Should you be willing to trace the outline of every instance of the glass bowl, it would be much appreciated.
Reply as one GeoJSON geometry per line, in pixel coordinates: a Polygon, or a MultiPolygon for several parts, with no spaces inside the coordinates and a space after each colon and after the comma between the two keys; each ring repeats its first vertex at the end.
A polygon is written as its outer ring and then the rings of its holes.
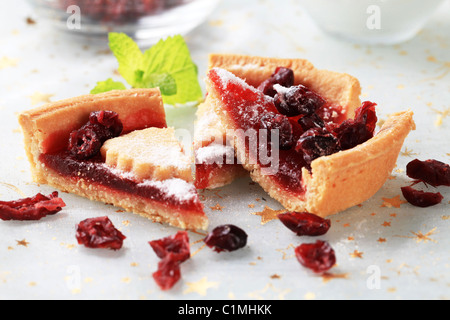
{"type": "Polygon", "coordinates": [[[82,35],[93,38],[99,38],[107,39],[108,32],[124,32],[141,44],[153,44],[162,38],[177,34],[185,35],[203,22],[214,10],[221,0],[28,0],[34,8],[37,15],[50,21],[56,28],[73,34],[82,35]]]}
{"type": "Polygon", "coordinates": [[[327,33],[354,42],[373,45],[382,44],[389,45],[404,42],[413,38],[424,26],[437,9],[445,0],[429,0],[425,1],[421,0],[300,0],[301,4],[321,29],[327,33]]]}

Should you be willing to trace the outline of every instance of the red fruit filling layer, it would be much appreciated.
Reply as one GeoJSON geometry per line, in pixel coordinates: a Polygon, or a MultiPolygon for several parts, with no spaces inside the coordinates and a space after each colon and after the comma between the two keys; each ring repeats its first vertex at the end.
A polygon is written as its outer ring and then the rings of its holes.
{"type": "Polygon", "coordinates": [[[72,132],[68,144],[67,150],[49,154],[41,154],[39,159],[48,168],[59,174],[75,181],[83,180],[88,183],[105,187],[111,190],[128,194],[133,194],[139,197],[161,203],[177,210],[181,209],[191,212],[203,213],[203,207],[196,192],[195,187],[182,180],[176,179],[164,181],[149,181],[139,182],[135,180],[133,176],[116,170],[110,167],[106,166],[99,152],[102,145],[106,140],[119,136],[122,132],[123,126],[116,113],[109,111],[93,112],[88,122],[81,128],[72,132]],[[175,193],[173,189],[179,190],[181,193],[175,193]]]}
{"type": "Polygon", "coordinates": [[[53,215],[61,211],[66,205],[62,199],[58,197],[58,192],[53,192],[50,196],[45,196],[40,193],[33,197],[7,202],[0,201],[0,219],[6,221],[10,220],[25,221],[39,220],[49,215],[53,215]]]}
{"type": "MultiPolygon", "coordinates": [[[[320,157],[330,155],[339,151],[347,150],[365,142],[373,137],[377,120],[374,103],[366,102],[357,110],[355,119],[344,120],[346,116],[342,107],[331,105],[321,96],[304,86],[293,86],[292,73],[283,68],[278,68],[272,76],[261,85],[259,90],[249,85],[229,72],[221,69],[216,68],[209,71],[209,78],[221,101],[225,112],[232,123],[232,127],[239,129],[245,132],[267,130],[267,136],[271,136],[270,131],[276,129],[279,133],[279,170],[270,178],[282,188],[295,194],[304,195],[304,189],[302,183],[302,167],[310,168],[311,162],[320,157]],[[281,85],[291,85],[287,88],[281,85]]],[[[247,155],[255,154],[254,150],[250,151],[245,137],[240,136],[241,143],[245,143],[245,150],[247,155]]],[[[257,155],[257,159],[249,159],[263,168],[267,167],[257,155]]],[[[268,154],[272,154],[272,144],[269,140],[267,147],[268,154]]],[[[261,146],[265,142],[258,140],[257,146],[261,146]]]]}

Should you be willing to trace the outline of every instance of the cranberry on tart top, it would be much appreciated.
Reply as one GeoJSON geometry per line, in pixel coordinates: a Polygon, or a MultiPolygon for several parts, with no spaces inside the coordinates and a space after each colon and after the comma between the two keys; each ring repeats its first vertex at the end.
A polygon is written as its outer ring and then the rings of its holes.
{"type": "Polygon", "coordinates": [[[167,128],[163,103],[158,89],[133,89],[79,97],[49,104],[21,114],[19,120],[24,132],[26,150],[31,166],[33,178],[37,183],[48,184],[66,192],[73,193],[90,199],[115,205],[158,222],[168,223],[177,227],[189,229],[207,229],[208,221],[190,174],[190,164],[180,144],[175,138],[173,129],[167,128]],[[159,149],[157,156],[149,151],[159,149]],[[170,159],[162,160],[170,155],[170,159]]]}
{"type": "MultiPolygon", "coordinates": [[[[229,71],[243,79],[250,85],[270,95],[276,95],[274,85],[278,84],[285,87],[302,85],[314,92],[327,101],[327,105],[322,108],[321,112],[329,117],[336,117],[335,122],[341,122],[346,119],[354,116],[354,112],[362,104],[359,98],[361,91],[359,80],[347,74],[317,69],[309,61],[302,59],[285,59],[226,54],[211,54],[209,58],[209,68],[221,68],[229,71]]],[[[226,142],[226,128],[220,117],[215,111],[207,94],[206,101],[198,107],[197,118],[194,135],[194,149],[196,157],[196,186],[200,189],[212,189],[232,183],[236,178],[248,175],[248,173],[233,155],[235,149],[226,142]],[[223,159],[232,160],[227,162],[223,159]]]]}
{"type": "MultiPolygon", "coordinates": [[[[363,202],[371,197],[382,187],[394,168],[403,143],[409,132],[415,128],[412,112],[408,111],[392,115],[385,123],[378,133],[374,135],[376,121],[375,104],[367,101],[354,111],[348,106],[344,108],[327,103],[319,94],[307,87],[300,85],[287,88],[278,84],[274,85],[275,97],[268,96],[231,72],[220,68],[213,68],[208,72],[207,85],[209,102],[221,119],[225,129],[236,132],[235,139],[230,140],[236,152],[237,157],[249,172],[252,179],[289,211],[305,211],[321,216],[333,214],[363,202]],[[251,152],[247,137],[243,132],[251,130],[257,131],[279,129],[279,167],[276,173],[267,174],[265,165],[260,158],[259,153],[251,152]],[[345,120],[351,113],[355,116],[345,120]]],[[[260,150],[264,147],[271,152],[271,143],[260,139],[257,144],[260,150]]]]}

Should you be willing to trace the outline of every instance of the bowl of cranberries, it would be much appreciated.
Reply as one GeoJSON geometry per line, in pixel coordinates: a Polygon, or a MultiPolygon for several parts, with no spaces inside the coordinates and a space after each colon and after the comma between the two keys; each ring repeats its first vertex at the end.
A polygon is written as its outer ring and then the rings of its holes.
{"type": "Polygon", "coordinates": [[[142,44],[152,44],[163,38],[177,34],[184,35],[205,21],[218,5],[221,0],[29,0],[38,16],[47,20],[56,28],[74,34],[107,39],[108,32],[124,32],[142,44]]]}

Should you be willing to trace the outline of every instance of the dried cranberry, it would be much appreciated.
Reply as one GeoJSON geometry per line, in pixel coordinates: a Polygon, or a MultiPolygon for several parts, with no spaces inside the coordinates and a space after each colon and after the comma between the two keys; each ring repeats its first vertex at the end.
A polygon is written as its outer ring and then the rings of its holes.
{"type": "Polygon", "coordinates": [[[333,267],[336,263],[336,258],[335,253],[331,246],[326,242],[320,240],[315,243],[311,244],[303,244],[295,249],[295,253],[298,260],[304,267],[310,269],[316,273],[322,273],[327,271],[333,267]]]}
{"type": "Polygon", "coordinates": [[[364,102],[362,106],[357,109],[355,119],[349,119],[345,121],[333,131],[338,140],[340,148],[343,150],[351,149],[367,141],[373,137],[377,119],[375,108],[376,104],[369,102],[364,102]]]}
{"type": "Polygon", "coordinates": [[[149,242],[150,245],[158,257],[162,259],[166,258],[170,254],[171,258],[181,263],[189,259],[190,257],[190,250],[189,237],[187,232],[183,231],[179,231],[176,235],[168,237],[162,239],[149,242]]]}
{"type": "Polygon", "coordinates": [[[248,236],[243,230],[236,226],[232,225],[224,225],[216,228],[210,233],[208,235],[204,240],[208,247],[212,248],[219,253],[223,251],[231,252],[242,248],[246,246],[248,236]]]}
{"type": "Polygon", "coordinates": [[[153,273],[153,277],[155,281],[162,291],[166,291],[172,289],[175,284],[181,279],[181,275],[180,262],[176,258],[172,257],[173,253],[169,253],[164,259],[160,260],[157,271],[153,273]]]}
{"type": "Polygon", "coordinates": [[[265,80],[264,82],[259,85],[258,90],[262,91],[266,95],[273,97],[278,93],[273,89],[274,85],[278,84],[284,87],[290,87],[294,85],[294,73],[292,69],[282,67],[278,67],[269,79],[265,80]]]}
{"type": "Polygon", "coordinates": [[[323,235],[327,233],[331,226],[331,221],[310,213],[304,212],[291,212],[289,213],[281,214],[278,216],[281,222],[288,228],[294,232],[299,236],[318,236],[323,235]]]}
{"type": "Polygon", "coordinates": [[[450,186],[450,166],[442,162],[435,160],[431,160],[421,161],[417,159],[410,162],[407,166],[407,175],[411,178],[429,184],[434,187],[441,186],[450,186]]]}
{"type": "Polygon", "coordinates": [[[285,116],[279,114],[271,113],[267,113],[260,119],[261,129],[269,131],[267,133],[268,140],[270,140],[272,132],[275,130],[278,130],[279,136],[279,145],[280,149],[284,150],[289,149],[293,146],[293,129],[289,119],[285,116]]]}
{"type": "Polygon", "coordinates": [[[123,132],[123,125],[117,113],[110,111],[99,111],[97,112],[92,112],[89,118],[89,122],[79,129],[74,131],[70,134],[68,150],[78,159],[82,160],[89,159],[96,156],[99,153],[102,146],[105,141],[118,136],[123,132]]]}
{"type": "Polygon", "coordinates": [[[438,204],[442,202],[443,196],[439,193],[433,193],[416,190],[411,187],[404,187],[400,189],[402,190],[403,195],[407,201],[411,204],[415,206],[424,208],[433,206],[438,204]]]}
{"type": "Polygon", "coordinates": [[[318,128],[324,128],[325,124],[323,120],[317,114],[313,113],[313,114],[305,116],[299,119],[298,122],[302,128],[305,132],[309,130],[309,129],[318,128]]]}
{"type": "Polygon", "coordinates": [[[189,237],[187,231],[180,231],[173,236],[167,237],[162,239],[149,242],[150,245],[156,254],[161,260],[158,264],[158,270],[153,275],[154,280],[162,290],[170,290],[181,278],[181,274],[180,265],[191,257],[190,250],[189,237]]]}
{"type": "Polygon", "coordinates": [[[53,192],[50,196],[45,196],[40,193],[33,197],[7,202],[0,201],[0,219],[6,221],[10,220],[25,221],[36,221],[49,215],[53,215],[61,211],[66,205],[62,199],[58,197],[58,192],[53,192]]]}
{"type": "Polygon", "coordinates": [[[127,238],[118,230],[114,226],[108,217],[99,217],[95,218],[87,219],[79,223],[76,234],[77,239],[79,244],[87,247],[88,248],[95,248],[116,250],[120,250],[123,245],[123,240],[127,238]]]}
{"type": "Polygon", "coordinates": [[[337,140],[334,135],[329,132],[323,128],[314,128],[305,132],[300,138],[297,143],[296,148],[296,152],[302,152],[305,162],[309,165],[316,159],[323,156],[327,156],[335,153],[340,151],[339,145],[337,140]]]}
{"type": "Polygon", "coordinates": [[[91,113],[89,120],[91,124],[103,126],[104,127],[111,131],[112,135],[115,137],[119,136],[122,133],[123,129],[123,125],[117,113],[112,111],[97,111],[99,112],[95,112],[91,113]]]}
{"type": "Polygon", "coordinates": [[[93,157],[99,153],[102,146],[102,142],[99,135],[94,127],[89,126],[85,126],[78,130],[74,131],[70,134],[68,150],[79,160],[88,159],[93,157]]]}
{"type": "Polygon", "coordinates": [[[366,125],[367,131],[373,135],[375,130],[378,119],[376,113],[376,104],[369,101],[365,101],[355,112],[355,121],[358,122],[363,123],[366,125]]]}
{"type": "Polygon", "coordinates": [[[276,107],[281,114],[291,117],[302,115],[310,115],[314,113],[327,102],[319,95],[306,87],[302,85],[288,88],[284,88],[279,86],[274,86],[277,93],[274,98],[274,102],[276,107]]]}

